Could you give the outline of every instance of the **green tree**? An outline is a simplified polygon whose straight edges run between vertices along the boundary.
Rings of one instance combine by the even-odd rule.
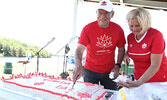
[[[40,47],[33,45],[29,45],[25,43],[23,43],[19,41],[12,39],[10,39],[2,37],[1,39],[0,37],[0,55],[6,56],[19,57],[26,57],[29,51],[31,51],[31,55],[32,57],[37,56],[36,53],[37,52],[41,49]],[[45,50],[42,50],[39,55],[39,57],[50,57],[53,55]]]
[[[13,46],[9,47],[11,48],[10,51],[11,49],[11,53],[10,53],[12,57],[16,57],[17,56],[16,53],[16,48]]]
[[[3,55],[6,56],[11,56],[10,51],[10,46],[9,48],[8,44],[4,44],[3,47]]]
[[[3,53],[3,46],[4,45],[0,44],[0,53]]]

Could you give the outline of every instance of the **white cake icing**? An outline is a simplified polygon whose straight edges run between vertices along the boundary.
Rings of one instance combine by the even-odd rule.
[[[39,97],[45,100],[57,100],[61,99],[80,100],[105,100],[105,97],[106,91],[105,91],[103,86],[95,84],[88,83],[82,82],[77,81],[73,89],[72,90],[73,81],[69,78],[65,80],[60,77],[55,78],[54,76],[47,76],[46,73],[29,73],[28,75],[24,76],[20,75],[14,76],[14,75],[9,78],[11,79],[7,79],[3,78],[1,79],[3,83],[3,87],[27,94],[31,95],[35,97]]]

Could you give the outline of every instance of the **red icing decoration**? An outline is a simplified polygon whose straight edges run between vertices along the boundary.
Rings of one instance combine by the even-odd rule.
[[[3,75],[2,78],[3,81],[5,79]]]
[[[97,96],[99,97],[95,100],[100,100],[103,96],[104,98],[104,96],[107,92],[106,90],[101,96]]]
[[[89,83],[88,82],[84,84],[87,86],[95,86],[95,84]]]
[[[50,75],[49,74],[49,78],[53,79],[55,77]]]
[[[43,82],[38,82],[34,83],[34,85],[43,85],[45,83]]]
[[[91,98],[91,95],[89,93],[85,92],[81,93],[80,91],[77,95],[81,98]]]
[[[47,75],[45,72],[44,76],[48,76]]]
[[[14,77],[13,73],[11,77],[10,75],[10,79],[13,79]]]
[[[66,90],[67,88],[68,87],[64,87],[61,85],[57,86],[54,88],[61,89],[62,89]]]

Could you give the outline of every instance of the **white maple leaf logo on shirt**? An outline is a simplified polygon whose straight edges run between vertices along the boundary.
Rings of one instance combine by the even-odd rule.
[[[96,45],[97,46],[101,48],[105,48],[104,49],[113,45],[111,41],[111,37],[109,37],[104,34],[104,36],[100,36],[100,39],[98,36],[97,39],[98,41]]]
[[[147,46],[147,44],[145,42],[143,45],[142,43],[142,47],[144,50]]]

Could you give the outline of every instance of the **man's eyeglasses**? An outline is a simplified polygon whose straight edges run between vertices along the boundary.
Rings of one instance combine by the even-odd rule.
[[[110,12],[101,13],[103,12],[97,12],[97,14],[101,16],[102,15],[108,16],[108,15],[112,14],[112,11]]]

